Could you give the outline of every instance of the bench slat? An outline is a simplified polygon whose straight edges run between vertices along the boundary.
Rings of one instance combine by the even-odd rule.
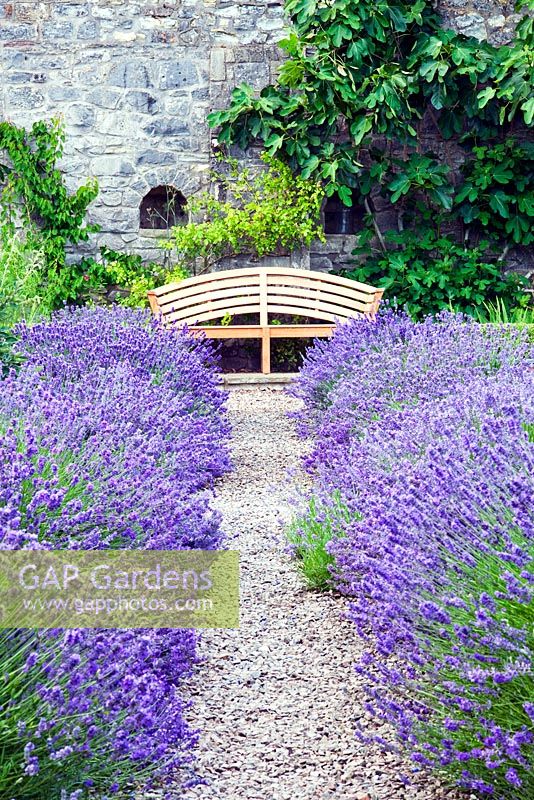
[[[302,279],[288,276],[269,283],[268,287],[268,291],[277,291],[286,287],[299,288],[317,292],[326,292],[337,295],[343,298],[348,298],[358,300],[366,303],[373,298],[376,292],[369,293],[352,287],[348,288],[337,284],[330,283],[323,281],[317,281],[304,277]]]
[[[325,318],[330,320],[332,313],[335,317],[344,318],[356,316],[372,312],[372,303],[362,304],[356,309],[350,307],[351,304],[331,303],[317,298],[309,299],[288,297],[282,295],[269,298],[268,306],[270,311],[287,307],[293,310],[284,313],[297,313],[301,315],[318,318],[319,319]],[[297,307],[300,311],[294,311]],[[329,316],[323,317],[325,313]]]
[[[347,278],[326,273],[316,272],[309,270],[297,270],[289,268],[269,268],[267,271],[269,285],[276,285],[278,277],[285,277],[294,278],[298,276],[304,279],[331,284],[344,287],[350,290],[359,291],[365,294],[373,294],[377,291],[377,287],[366,284]]]
[[[260,325],[230,326],[188,326],[188,330],[195,334],[205,334],[207,338],[228,339],[250,338],[259,339],[263,338],[263,329]],[[312,324],[300,325],[296,324],[288,325],[269,325],[269,338],[310,338],[331,336],[335,329],[335,324]]]
[[[244,268],[244,269],[227,270],[218,272],[207,273],[203,275],[190,277],[177,282],[173,282],[151,290],[158,298],[170,292],[179,289],[188,289],[194,287],[202,287],[207,284],[234,285],[245,285],[242,280],[250,279],[250,285],[259,285],[259,269]]]
[[[360,313],[368,313],[373,299],[368,297],[364,300],[348,298],[345,298],[338,294],[333,294],[327,293],[325,289],[321,288],[311,289],[304,289],[297,287],[272,287],[268,289],[268,304],[275,302],[285,302],[284,297],[293,302],[294,299],[303,300],[303,306],[312,307],[314,303],[327,303],[341,307],[343,309],[350,309]]]
[[[257,325],[233,325],[231,326],[188,326],[188,330],[195,334],[205,334],[207,338],[227,339],[234,338],[247,338],[260,339],[264,336],[261,326]]]
[[[299,306],[269,304],[269,313],[292,314],[299,316],[306,316],[327,321],[334,322],[350,318],[355,315],[348,312],[342,313],[335,313],[323,310],[310,309],[304,310]]]
[[[287,325],[284,324],[280,325],[270,325],[269,330],[270,338],[310,338],[331,336],[335,329],[335,324],[325,324]]]
[[[235,298],[233,302],[237,304],[230,307],[226,301],[218,301],[211,304],[205,303],[199,305],[193,308],[189,308],[166,314],[164,318],[166,322],[179,322],[183,324],[194,325],[198,322],[205,322],[221,318],[227,314],[234,316],[239,314],[260,313],[261,309],[259,302],[248,303],[246,298]]]
[[[164,303],[160,300],[159,305],[162,313],[164,314],[181,309],[193,308],[205,303],[220,300],[232,301],[237,300],[241,297],[246,297],[259,304],[260,300],[259,287],[251,287],[246,291],[247,287],[239,287],[213,290],[207,289],[202,293],[184,297],[178,292],[164,298]]]
[[[181,284],[174,284],[172,289],[162,294],[160,290],[156,294],[160,306],[165,306],[172,302],[173,298],[202,297],[206,292],[226,291],[230,292],[234,291],[234,294],[239,294],[242,289],[250,287],[250,289],[259,292],[259,276],[246,276],[242,279],[235,279],[233,278],[214,282],[206,281],[201,284],[194,284],[188,287],[182,287]]]

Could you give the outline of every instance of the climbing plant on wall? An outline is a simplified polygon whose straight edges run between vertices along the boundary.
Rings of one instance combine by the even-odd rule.
[[[533,152],[520,133],[534,121],[534,22],[522,0],[516,7],[523,12],[513,43],[499,47],[442,28],[440,17],[429,0],[285,0],[285,7],[291,26],[289,36],[280,44],[286,56],[277,81],[256,95],[248,84],[235,88],[228,108],[209,115],[210,125],[219,128],[219,142],[246,147],[256,140],[304,176],[322,179],[328,197],[336,193],[347,206],[356,198],[366,207],[368,236],[363,239],[373,269],[373,252],[380,250],[379,256],[398,250],[415,229],[434,232],[434,248],[424,250],[426,260],[441,246],[450,251],[452,233],[444,234],[459,219],[463,226],[460,245],[472,243],[495,260],[512,245],[532,243],[533,187]],[[397,224],[382,231],[375,211],[386,201],[394,210]],[[517,300],[517,287],[509,284],[511,303]],[[521,176],[520,198],[515,199],[517,176]],[[442,304],[448,305],[454,297],[446,292]],[[455,168],[461,160],[466,161],[462,174]],[[359,271],[359,278],[366,278],[364,265]],[[392,283],[385,267],[386,286]],[[405,284],[414,277],[404,273]]]
[[[70,193],[63,175],[57,165],[63,153],[64,139],[63,129],[57,119],[50,122],[38,121],[28,130],[8,122],[0,122],[0,230],[4,236],[11,236],[18,224],[23,227],[27,244],[43,253],[47,274],[44,278],[53,297],[49,298],[53,306],[74,299],[71,270],[65,267],[65,249],[68,244],[76,244],[87,239],[90,233],[98,231],[98,227],[85,222],[88,205],[97,197],[98,187],[96,180],[90,180]]]
[[[220,259],[245,254],[253,258],[260,258],[269,254],[281,254],[310,244],[314,238],[325,239],[320,224],[320,212],[323,195],[321,183],[293,175],[291,169],[279,160],[263,154],[264,168],[253,170],[239,167],[237,161],[230,159],[221,162],[219,170],[213,172],[212,179],[217,182],[223,199],[218,199],[208,192],[190,199],[186,208],[191,218],[190,223],[172,228],[172,238],[162,246],[174,251],[179,266],[194,273],[210,271]]]

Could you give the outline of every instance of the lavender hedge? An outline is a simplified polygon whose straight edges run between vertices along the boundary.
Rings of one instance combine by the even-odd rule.
[[[340,328],[331,342],[319,345],[310,353],[294,391],[306,404],[299,417],[301,429],[317,437],[309,465],[317,477],[317,501],[325,519],[336,518],[336,528],[328,546],[336,584],[351,597],[350,613],[359,634],[368,642],[368,652],[356,668],[367,678],[369,708],[377,719],[389,721],[417,763],[438,769],[462,786],[485,796],[510,799],[534,794],[532,763],[534,752],[533,608],[534,506],[534,359],[527,335],[513,328],[484,327],[450,315],[418,324],[387,312],[376,323],[354,322]]]
[[[145,313],[126,310],[85,309],[58,313],[50,322],[18,330],[23,367],[0,383],[0,547],[54,549],[142,548],[155,549],[217,548],[221,543],[219,517],[209,506],[211,482],[230,467],[226,443],[229,431],[224,412],[224,395],[217,383],[215,364],[210,346],[180,333],[163,332]],[[194,663],[196,637],[193,631],[149,631],[3,632],[0,637],[4,679],[0,693],[0,753],[0,797],[10,800],[123,796],[162,780],[178,766],[188,762],[195,735],[184,722],[180,684]]]

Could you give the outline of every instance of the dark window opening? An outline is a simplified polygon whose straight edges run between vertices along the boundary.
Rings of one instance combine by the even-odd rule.
[[[338,196],[335,194],[327,199],[323,210],[324,218],[324,229],[326,234],[354,234],[363,228],[363,223],[365,212],[364,208],[358,205],[353,198],[353,206],[349,207],[344,205]]]
[[[164,230],[174,226],[183,224],[188,220],[185,208],[187,201],[183,194],[172,186],[164,185],[152,189],[143,199],[140,208],[140,229],[151,229]]]

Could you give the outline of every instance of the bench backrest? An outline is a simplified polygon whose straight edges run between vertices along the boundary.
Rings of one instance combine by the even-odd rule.
[[[323,273],[286,268],[247,268],[214,272],[163,286],[148,293],[150,304],[154,313],[161,314],[166,323],[188,324],[193,325],[219,319],[227,315],[260,313],[260,325],[267,325],[268,313],[300,315],[331,322],[365,314],[375,315],[384,290],[348,279]]]

